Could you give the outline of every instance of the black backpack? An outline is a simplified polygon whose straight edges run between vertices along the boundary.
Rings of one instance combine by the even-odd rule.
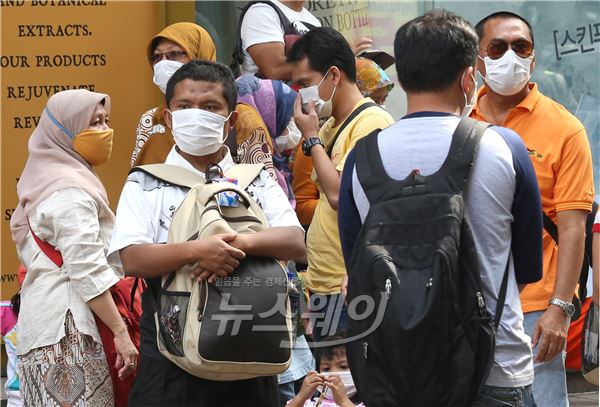
[[[296,41],[301,35],[277,5],[270,1],[266,0],[260,0],[256,1],[249,1],[242,9],[238,21],[236,45],[232,54],[232,60],[229,65],[235,77],[239,76],[241,72],[240,68],[243,62],[243,55],[241,33],[241,29],[244,16],[250,7],[256,4],[262,3],[267,4],[273,8],[277,13],[284,30],[284,37],[285,51],[286,55]],[[313,25],[303,22],[306,27],[310,29],[314,28]],[[257,76],[262,76],[258,72]]]
[[[580,318],[581,314],[581,304],[587,297],[587,284],[589,273],[589,269],[593,263],[593,256],[592,243],[593,237],[592,228],[594,223],[595,215],[598,209],[598,203],[594,201],[592,205],[592,209],[586,220],[586,230],[585,245],[582,264],[578,284],[579,282],[579,288],[577,296],[573,296],[572,302],[575,307],[575,312],[570,321],[574,321]],[[543,211],[543,224],[546,231],[558,246],[559,243],[558,227],[547,214]]]
[[[448,155],[442,167],[434,174],[424,177],[416,169],[403,181],[392,180],[384,169],[379,152],[377,130],[356,144],[356,173],[371,206],[356,243],[348,271],[349,337],[353,341],[347,344],[347,355],[360,398],[367,406],[467,406],[474,400],[485,381],[494,360],[495,334],[503,309],[508,277],[508,262],[505,270],[494,319],[486,309],[481,287],[480,267],[470,228],[464,216],[464,192],[481,137],[490,124],[463,118],[454,134]]]

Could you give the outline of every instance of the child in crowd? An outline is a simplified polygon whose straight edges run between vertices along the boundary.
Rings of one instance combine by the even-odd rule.
[[[17,372],[17,361],[16,344],[17,340],[16,325],[19,311],[20,301],[20,293],[16,293],[10,301],[0,301],[0,334],[5,345],[7,356],[7,376],[5,384],[5,389],[7,400],[7,407],[21,407],[22,403],[19,389],[20,387],[19,378]]]
[[[320,372],[312,371],[308,373],[298,394],[288,402],[287,407],[347,407],[351,406],[366,407],[357,400],[357,392],[350,371],[346,355],[344,336],[336,335],[324,339],[322,343],[331,343],[331,345],[315,349],[316,363]],[[319,390],[320,395],[311,399],[316,390]]]

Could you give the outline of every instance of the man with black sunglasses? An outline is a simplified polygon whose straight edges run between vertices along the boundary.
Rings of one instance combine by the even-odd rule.
[[[548,233],[544,233],[543,248],[544,275],[542,280],[525,288],[521,294],[526,333],[531,336],[535,362],[534,397],[539,406],[568,406],[564,360],[563,356],[570,319],[574,311],[572,301],[581,268],[584,245],[586,216],[591,210],[594,194],[591,153],[585,129],[580,121],[559,104],[542,94],[530,80],[531,72],[535,66],[534,38],[531,26],[523,17],[510,12],[496,12],[482,19],[475,27],[479,37],[479,54],[477,67],[486,85],[478,92],[478,102],[471,117],[514,129],[525,142],[538,179],[543,211],[558,228],[560,246],[556,245]]]

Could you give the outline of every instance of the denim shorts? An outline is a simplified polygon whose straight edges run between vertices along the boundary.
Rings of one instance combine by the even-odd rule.
[[[509,388],[511,387],[497,387],[484,385],[478,397],[472,407],[536,407],[536,406],[533,396],[532,385],[521,387]]]

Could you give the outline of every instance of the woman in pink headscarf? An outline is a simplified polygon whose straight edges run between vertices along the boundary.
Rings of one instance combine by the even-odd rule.
[[[93,168],[107,161],[111,153],[113,132],[107,125],[111,99],[107,95],[83,90],[69,90],[55,94],[50,98],[29,141],[29,156],[17,186],[19,204],[11,220],[11,228],[20,259],[27,269],[21,292],[21,306],[19,315],[17,352],[20,360],[21,391],[24,403],[31,406],[56,405],[113,406],[113,390],[107,360],[92,312],[112,330],[118,355],[119,375],[124,378],[135,370],[137,351],[108,289],[120,280],[116,271],[108,264],[105,256],[112,230],[114,215],[109,207],[106,191]],[[55,248],[60,254],[44,249],[44,245]],[[62,257],[62,266],[57,257]]]

